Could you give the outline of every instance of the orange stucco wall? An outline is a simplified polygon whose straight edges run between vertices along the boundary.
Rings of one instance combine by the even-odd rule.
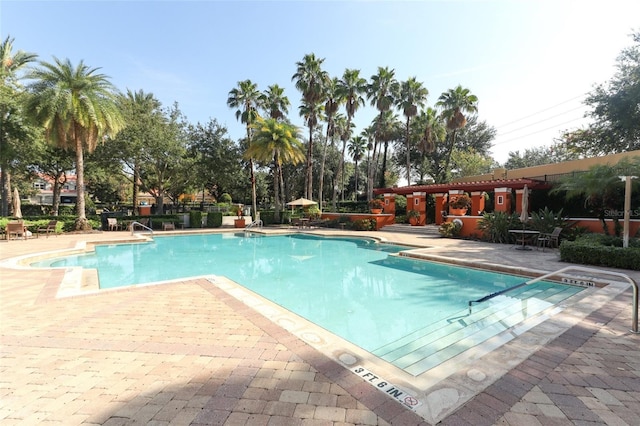
[[[461,230],[460,236],[465,237],[481,236],[481,232],[477,229],[477,223],[483,217],[479,216],[448,216],[446,221],[451,222],[456,219],[459,219],[463,221],[463,226]],[[590,232],[597,233],[603,233],[602,225],[600,221],[596,219],[569,219],[568,222],[573,224],[576,226],[587,228]],[[636,219],[630,221],[629,234],[632,238],[640,232],[640,220]],[[606,220],[611,235],[614,235],[614,224],[612,220]],[[623,221],[621,219],[619,224],[623,225]]]
[[[391,214],[376,214],[354,213],[323,213],[321,216],[322,219],[337,219],[346,215],[352,222],[356,220],[363,219],[376,219],[376,230],[380,229],[384,226],[393,224],[395,220],[395,215]]]

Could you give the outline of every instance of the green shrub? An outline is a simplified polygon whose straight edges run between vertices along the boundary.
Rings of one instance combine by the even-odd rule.
[[[530,221],[527,224],[527,228],[533,229],[542,233],[550,233],[557,227],[563,228],[563,233],[567,226],[567,221],[563,216],[562,208],[557,214],[545,207],[537,212],[532,212]]]
[[[636,239],[629,240],[629,248],[622,248],[622,239],[617,237],[598,234],[586,234],[573,241],[563,241],[560,246],[560,257],[561,261],[575,263],[620,268],[634,270],[640,270],[640,241]]]
[[[494,243],[509,243],[511,238],[509,231],[509,229],[517,229],[522,227],[518,214],[514,213],[510,214],[503,212],[495,212],[491,213],[485,213],[482,218],[478,221],[477,229],[481,231],[483,240]]]
[[[201,228],[202,226],[202,212],[200,211],[191,210],[189,213],[190,223],[190,227],[193,228]]]
[[[439,233],[444,237],[452,238],[459,236],[461,231],[462,227],[458,222],[445,222],[440,225],[439,229]]]
[[[217,228],[222,226],[222,224],[223,216],[221,212],[210,212],[207,214],[206,223],[206,227],[209,228]]]
[[[225,203],[229,204],[232,202],[232,198],[230,194],[226,193],[222,193],[218,201],[220,203]]]
[[[376,230],[376,221],[372,219],[360,219],[353,221],[353,229],[359,231],[367,231]]]
[[[273,211],[260,211],[260,220],[262,220],[264,226],[266,226],[271,225],[275,223],[275,212]],[[283,215],[281,213],[281,220]]]

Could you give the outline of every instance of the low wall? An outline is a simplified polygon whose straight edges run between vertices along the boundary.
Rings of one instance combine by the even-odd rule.
[[[480,236],[480,232],[477,228],[477,224],[480,219],[482,219],[482,216],[458,216],[448,215],[446,221],[447,222],[451,222],[456,219],[462,220],[463,224],[460,234],[463,237],[471,237]],[[599,219],[583,218],[571,218],[567,221],[574,226],[587,228],[589,232],[596,233],[604,233],[603,230],[602,223]],[[630,237],[636,236],[640,231],[640,219],[630,219],[629,233]],[[606,221],[610,235],[615,235],[613,220],[607,219]],[[620,220],[620,225],[624,226],[624,221]]]
[[[376,222],[376,230],[378,230],[385,226],[394,224],[395,220],[395,215],[391,214],[376,214],[354,213],[322,213],[321,218],[331,220],[338,219],[342,217],[348,217],[351,222],[361,219],[374,219]]]

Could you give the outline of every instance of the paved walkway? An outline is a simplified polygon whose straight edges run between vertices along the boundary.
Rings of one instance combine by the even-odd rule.
[[[55,298],[65,271],[17,269],[0,265],[0,424],[60,424],[255,425],[408,425],[429,424],[426,420],[384,394],[336,362],[204,279],[200,279],[65,298]],[[439,416],[438,421],[446,425],[640,425],[640,336],[631,332],[631,293],[629,289],[606,301],[527,358],[466,399],[464,404]],[[397,233],[378,232],[373,235],[402,243],[429,246],[432,254],[552,272],[566,265],[558,262],[556,251],[518,252],[512,247]],[[0,241],[0,259],[75,246],[80,240],[116,241],[130,237],[125,231],[84,235],[66,235],[22,241]],[[622,270],[640,283],[640,273]]]

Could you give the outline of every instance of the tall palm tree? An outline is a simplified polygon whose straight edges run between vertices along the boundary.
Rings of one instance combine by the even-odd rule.
[[[372,162],[375,166],[377,162],[377,151],[378,145],[381,140],[381,133],[383,129],[379,127],[384,121],[384,115],[395,103],[399,87],[395,75],[395,70],[384,67],[378,67],[378,71],[376,75],[371,76],[371,81],[367,87],[367,96],[371,103],[379,112],[377,119],[374,120],[376,127],[372,157]],[[368,181],[369,185],[368,192],[368,200],[372,198],[374,175],[377,168],[373,166],[369,172]]]
[[[444,167],[445,173],[448,173],[452,150],[455,148],[456,137],[457,131],[465,127],[467,120],[464,114],[473,113],[477,111],[477,106],[478,98],[474,95],[470,93],[470,90],[459,85],[455,89],[451,89],[444,93],[440,96],[436,106],[442,109],[442,115],[445,120],[449,138],[448,154],[445,159]]]
[[[430,154],[431,164],[428,168],[431,172],[429,173],[436,183],[445,183],[438,177],[442,174],[438,172],[439,168],[440,160],[437,149],[446,137],[446,126],[437,110],[433,108],[429,107],[427,109],[420,112],[415,118],[412,124],[415,134],[419,135],[418,148],[421,154],[421,161],[422,167],[419,168],[420,172],[420,181],[423,182],[425,178],[425,172],[427,169],[424,165],[426,159],[426,155]]]
[[[36,60],[37,55],[20,50],[14,52],[13,47],[14,39],[9,36],[0,44],[0,88],[3,101],[0,105],[0,146],[0,183],[1,193],[0,216],[7,217],[8,213],[9,199],[11,194],[9,164],[14,155],[10,147],[10,139],[16,140],[19,135],[12,135],[14,129],[17,131],[16,127],[21,127],[16,125],[22,121],[18,115],[15,107],[11,107],[8,101],[16,98],[16,92],[18,77],[18,72],[28,64]]]
[[[333,146],[334,141],[335,131],[334,119],[341,104],[344,101],[338,89],[338,78],[333,78],[328,81],[325,90],[326,101],[324,107],[324,115],[327,126],[325,139],[321,163],[319,185],[319,207],[321,211],[323,208],[324,172],[326,160],[327,150],[329,140]]]
[[[386,183],[387,159],[388,149],[389,142],[400,140],[402,132],[402,125],[398,118],[399,117],[390,110],[384,112],[381,116],[377,116],[374,121],[376,140],[382,142],[383,146],[382,161],[379,186],[383,188],[387,186]]]
[[[274,84],[267,87],[267,89],[261,95],[261,100],[260,98],[261,105],[269,117],[278,120],[283,120],[288,113],[289,106],[291,105],[289,99],[284,93],[284,89],[276,84]]]
[[[302,104],[300,107],[300,116],[304,117],[306,123],[309,128],[309,139],[307,149],[305,187],[305,197],[312,198],[313,180],[313,166],[312,162],[313,158],[313,129],[318,123],[319,117],[325,97],[325,88],[329,77],[327,72],[322,70],[322,65],[324,59],[316,58],[315,54],[311,53],[304,56],[302,61],[296,63],[297,70],[292,77],[296,87],[302,94]]]
[[[125,124],[117,104],[117,91],[105,75],[97,72],[100,68],[90,68],[81,61],[75,68],[69,59],[63,61],[54,57],[54,63],[40,62],[41,66],[30,73],[29,78],[35,81],[28,87],[32,95],[28,102],[28,111],[45,130],[47,140],[57,146],[70,148],[76,151],[76,162],[77,218],[75,226],[79,230],[85,230],[91,227],[86,217],[85,204],[84,163],[84,151],[92,152],[105,136],[115,135]]]
[[[358,165],[359,161],[363,158],[367,145],[367,141],[364,137],[359,135],[352,138],[349,143],[349,153],[354,161],[355,163],[355,199],[357,202],[358,190]]]
[[[342,141],[341,156],[341,160],[339,164],[339,170],[337,177],[340,183],[339,187],[334,184],[333,202],[334,210],[336,210],[337,204],[337,193],[340,192],[341,197],[341,201],[345,201],[345,174],[344,161],[347,143],[348,140],[353,131],[355,124],[349,122],[345,116],[341,114],[337,114],[335,120],[334,119],[335,135]]]
[[[253,125],[259,117],[258,109],[261,107],[262,97],[255,84],[248,79],[246,80],[237,82],[238,86],[229,92],[227,102],[228,107],[237,109],[235,114],[237,120],[246,125],[247,142],[250,148],[252,141]],[[249,162],[252,190],[252,214],[255,218],[257,205],[256,183],[253,158],[249,158]]]
[[[290,102],[288,98],[284,93],[284,88],[281,88],[278,84],[273,84],[266,89],[261,96],[261,102],[263,108],[269,117],[278,120],[284,120],[289,111]],[[284,183],[282,174],[281,172],[279,178],[281,179],[279,188],[283,189],[280,192],[280,198],[281,205],[284,205]]]
[[[341,177],[341,193],[344,202],[344,178],[342,178],[344,174],[345,158],[346,142],[351,138],[351,134],[353,118],[356,112],[365,102],[363,95],[367,92],[367,81],[359,75],[360,70],[356,69],[345,69],[342,78],[338,83],[338,90],[345,103],[345,108],[347,115],[347,122],[345,127],[347,134],[343,135],[342,157],[339,165],[339,169],[338,173]]]
[[[406,118],[405,136],[406,150],[406,167],[407,185],[410,185],[410,173],[411,169],[410,158],[411,145],[410,130],[410,124],[411,118],[416,116],[419,108],[424,108],[427,99],[428,91],[421,82],[417,81],[416,77],[411,77],[407,80],[402,82],[400,85],[399,95],[396,101],[398,106]]]
[[[254,140],[245,153],[245,157],[250,158],[255,158],[262,161],[273,161],[274,169],[275,218],[276,222],[280,222],[280,182],[282,182],[282,166],[284,163],[289,164],[297,164],[305,160],[304,148],[299,139],[298,131],[296,127],[286,122],[280,122],[274,118],[258,119],[253,125],[255,132]]]

